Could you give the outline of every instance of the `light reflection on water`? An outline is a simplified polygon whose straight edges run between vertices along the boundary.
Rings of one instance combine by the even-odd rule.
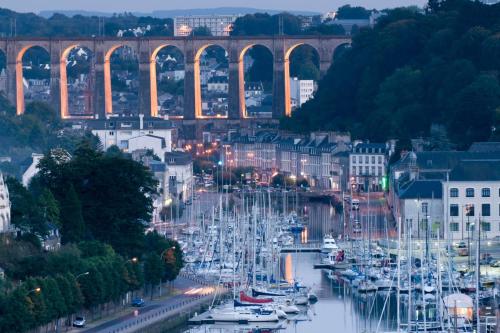
[[[284,265],[282,274],[287,281],[297,279],[304,285],[311,287],[313,292],[318,296],[318,303],[311,305],[306,313],[300,315],[300,320],[289,320],[283,323],[284,328],[277,330],[271,328],[273,324],[269,324],[258,329],[245,325],[234,325],[230,324],[218,325],[203,325],[190,328],[186,327],[177,332],[192,333],[202,332],[211,333],[246,332],[322,333],[327,332],[352,333],[373,332],[381,332],[394,330],[396,318],[395,307],[397,302],[393,294],[389,297],[385,306],[385,311],[382,311],[387,294],[381,293],[374,295],[361,295],[352,292],[348,285],[339,278],[339,282],[331,279],[322,270],[313,270],[313,263],[320,263],[320,254],[314,253],[290,253],[283,256],[282,261]],[[296,238],[301,243],[321,241],[324,234],[329,233],[336,235],[340,234],[342,229],[339,216],[331,206],[323,204],[316,203],[309,205],[298,214],[306,213],[309,221],[307,228]],[[268,330],[264,328],[271,325]]]

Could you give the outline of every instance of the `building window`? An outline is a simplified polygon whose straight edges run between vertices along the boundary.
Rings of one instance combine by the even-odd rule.
[[[482,204],[481,209],[481,215],[484,216],[490,216],[490,204]]]
[[[371,163],[374,164],[375,164],[375,156],[372,156],[371,159]]]
[[[423,214],[427,214],[428,212],[428,204],[429,203],[426,202],[422,203],[421,208]]]
[[[466,191],[466,197],[474,197],[474,189],[472,188],[467,188]]]
[[[467,222],[466,225],[466,231],[469,232],[469,231],[472,232],[476,229],[474,227],[476,226],[473,223],[469,222]]]
[[[490,188],[482,188],[482,197],[490,197]]]
[[[114,133],[115,132],[111,131],[110,130],[109,135],[114,135]]]
[[[491,223],[487,222],[481,222],[481,228],[482,226],[481,230],[486,232],[490,232],[491,230]]]
[[[458,188],[451,188],[450,191],[450,197],[457,197],[459,196],[459,192]]]
[[[382,156],[378,156],[378,163],[381,164],[382,162]]]
[[[465,207],[465,216],[475,216],[474,205],[475,204],[466,204]]]
[[[459,215],[459,208],[458,204],[450,204],[450,216],[453,216],[458,217]]]
[[[451,223],[450,224],[450,231],[453,232],[458,232],[459,230],[459,223],[453,222]]]
[[[365,156],[365,163],[368,164],[369,162],[369,156]]]
[[[379,166],[378,169],[378,175],[382,175],[382,167]]]

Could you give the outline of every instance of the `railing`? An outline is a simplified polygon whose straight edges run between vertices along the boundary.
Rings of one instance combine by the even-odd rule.
[[[160,309],[135,320],[124,323],[124,325],[118,328],[108,330],[107,333],[114,333],[123,332],[131,330],[137,330],[142,326],[149,325],[160,320],[165,320],[180,312],[182,313],[181,309],[189,308],[195,305],[201,305],[206,297],[214,295],[213,294],[218,289],[214,289],[213,291],[190,297],[190,298],[182,301],[175,304],[166,306]],[[193,274],[185,272],[181,272],[179,276],[189,279],[201,285],[211,285],[212,283]]]

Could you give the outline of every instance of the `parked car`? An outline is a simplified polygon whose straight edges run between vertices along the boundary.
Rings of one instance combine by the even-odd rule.
[[[145,305],[145,301],[141,298],[136,298],[132,300],[131,305],[134,307],[141,307]]]
[[[359,210],[359,206],[360,202],[358,199],[353,199],[352,198],[351,203],[352,210]]]
[[[75,327],[77,327],[81,328],[85,327],[86,323],[86,319],[82,316],[77,316],[73,321],[72,325]]]
[[[464,242],[460,242],[457,246],[457,252],[459,256],[467,256],[469,253],[469,251],[466,243]]]
[[[494,267],[495,268],[500,267],[500,260],[498,260],[494,261],[494,262],[490,264],[490,267]]]

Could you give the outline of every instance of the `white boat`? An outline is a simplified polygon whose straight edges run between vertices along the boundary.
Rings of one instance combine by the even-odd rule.
[[[211,309],[208,317],[212,319],[217,322],[275,322],[279,321],[279,317],[276,310],[266,310],[246,308],[240,309],[223,308],[221,309]],[[281,310],[280,316],[284,314]]]
[[[364,280],[360,282],[358,286],[358,292],[361,293],[367,293],[374,292],[378,290],[377,286],[375,286],[372,282],[365,280]]]
[[[322,253],[330,253],[330,252],[338,250],[339,247],[338,247],[334,238],[330,235],[325,235],[323,239],[321,250]]]

